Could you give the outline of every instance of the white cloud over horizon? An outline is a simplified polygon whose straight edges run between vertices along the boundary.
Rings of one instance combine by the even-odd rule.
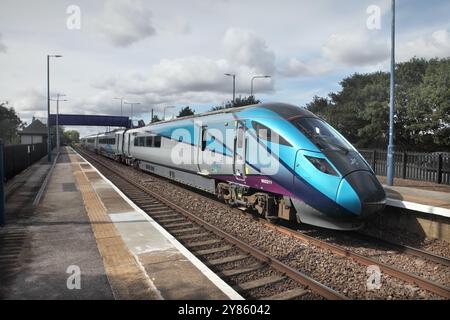
[[[400,44],[397,52],[398,60],[401,61],[405,61],[415,57],[430,59],[433,58],[445,58],[450,56],[450,34],[449,30],[445,29],[441,29],[433,32],[429,34],[424,34],[420,36],[405,43]]]
[[[249,95],[251,76],[264,74],[272,75],[272,79],[257,79],[254,84],[257,97],[266,101],[276,99],[299,104],[305,103],[314,93],[334,90],[340,79],[355,72],[368,72],[388,69],[390,43],[388,0],[371,0],[340,2],[321,0],[316,2],[287,0],[281,5],[275,2],[229,0],[225,1],[179,0],[162,1],[152,0],[79,1],[82,18],[82,30],[69,32],[65,27],[65,4],[51,0],[28,3],[23,0],[3,0],[0,4],[0,67],[2,71],[0,100],[9,100],[24,119],[30,119],[33,114],[44,115],[46,111],[46,77],[45,54],[61,53],[65,58],[51,61],[51,93],[61,92],[67,94],[68,101],[63,104],[64,113],[77,113],[120,114],[120,105],[114,97],[123,96],[129,101],[141,102],[135,113],[147,114],[152,107],[159,111],[166,105],[215,106],[231,98],[232,82],[224,73],[237,73],[237,95]],[[422,3],[414,0],[400,10],[397,25],[397,62],[405,61],[414,56],[428,58],[450,56],[450,25],[445,14],[450,5],[443,1],[437,0],[430,4],[435,12],[432,17],[417,21],[417,28],[407,19],[408,11],[417,15],[423,11]],[[366,26],[367,6],[375,4],[381,6],[382,30],[368,30]]]

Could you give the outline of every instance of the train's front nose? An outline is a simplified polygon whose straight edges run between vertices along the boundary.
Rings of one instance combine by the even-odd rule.
[[[363,219],[384,209],[386,201],[386,197],[384,189],[372,172],[364,170],[360,170],[358,171],[354,171],[343,177],[338,188],[336,199],[336,202],[359,217]]]

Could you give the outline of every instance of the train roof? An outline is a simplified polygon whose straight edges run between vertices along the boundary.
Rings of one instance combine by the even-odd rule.
[[[147,124],[146,126],[152,125],[156,125],[178,121],[182,120],[193,119],[206,116],[213,115],[239,112],[247,109],[256,108],[267,109],[272,111],[277,114],[281,117],[287,120],[302,117],[317,117],[316,115],[304,108],[296,106],[291,104],[275,102],[276,103],[263,103],[233,108],[228,108],[202,113],[196,114],[189,116],[151,123]],[[84,137],[86,138],[109,134],[116,132],[124,131],[124,129],[116,129],[109,132],[99,133]],[[130,130],[137,129],[141,129],[139,128],[134,128]]]
[[[157,124],[166,123],[195,118],[213,115],[230,113],[234,113],[248,109],[255,108],[262,108],[270,110],[276,113],[285,119],[288,119],[302,117],[317,117],[316,115],[304,108],[296,106],[291,104],[283,103],[261,103],[259,104],[249,105],[241,107],[232,108],[228,108],[202,113],[196,114],[189,116],[162,121],[160,121],[150,124]]]
[[[283,103],[264,103],[262,104],[254,105],[254,106],[263,108],[268,109],[276,113],[282,117],[286,119],[288,119],[300,117],[318,117],[305,108],[299,107],[294,105]]]
[[[110,131],[102,132],[91,134],[87,136],[85,136],[79,139],[81,139],[94,138],[98,136],[108,135],[113,133],[122,132],[126,130],[124,129],[119,128]]]

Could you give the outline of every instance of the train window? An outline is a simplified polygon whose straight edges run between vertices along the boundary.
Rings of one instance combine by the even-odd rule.
[[[215,149],[214,145],[213,145],[216,139],[215,136],[211,136],[211,137],[209,141],[208,145],[212,145],[211,152],[215,154]]]
[[[145,137],[139,137],[138,140],[139,138],[139,142],[138,142],[140,147],[146,146],[145,145]]]
[[[107,144],[114,145],[115,143],[115,138],[101,138],[103,139],[99,139],[99,143],[102,144]]]
[[[135,137],[134,140],[134,146],[138,146],[138,137]]]
[[[292,147],[292,145],[281,136],[266,126],[258,122],[254,121],[253,120],[252,125],[253,127],[256,132],[258,139],[265,140],[263,141],[277,142],[281,145]]]
[[[154,139],[154,147],[159,148],[161,147],[161,136],[155,136]]]
[[[145,137],[145,146],[148,147],[152,147],[153,145],[153,138],[152,136],[149,136]]]
[[[320,119],[316,118],[299,118],[292,121],[292,122],[298,129],[312,140],[319,148],[324,149],[339,150],[347,153],[354,150],[350,143],[348,142],[339,134],[328,124]]]
[[[202,137],[201,146],[202,151],[205,151],[207,143],[206,139],[207,135],[207,126],[203,126],[202,129],[202,134],[201,139]]]

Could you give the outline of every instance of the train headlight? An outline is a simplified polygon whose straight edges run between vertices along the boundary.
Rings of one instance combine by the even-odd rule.
[[[311,156],[305,156],[317,169],[324,173],[332,175],[338,176],[337,172],[333,169],[326,159],[313,157]]]

